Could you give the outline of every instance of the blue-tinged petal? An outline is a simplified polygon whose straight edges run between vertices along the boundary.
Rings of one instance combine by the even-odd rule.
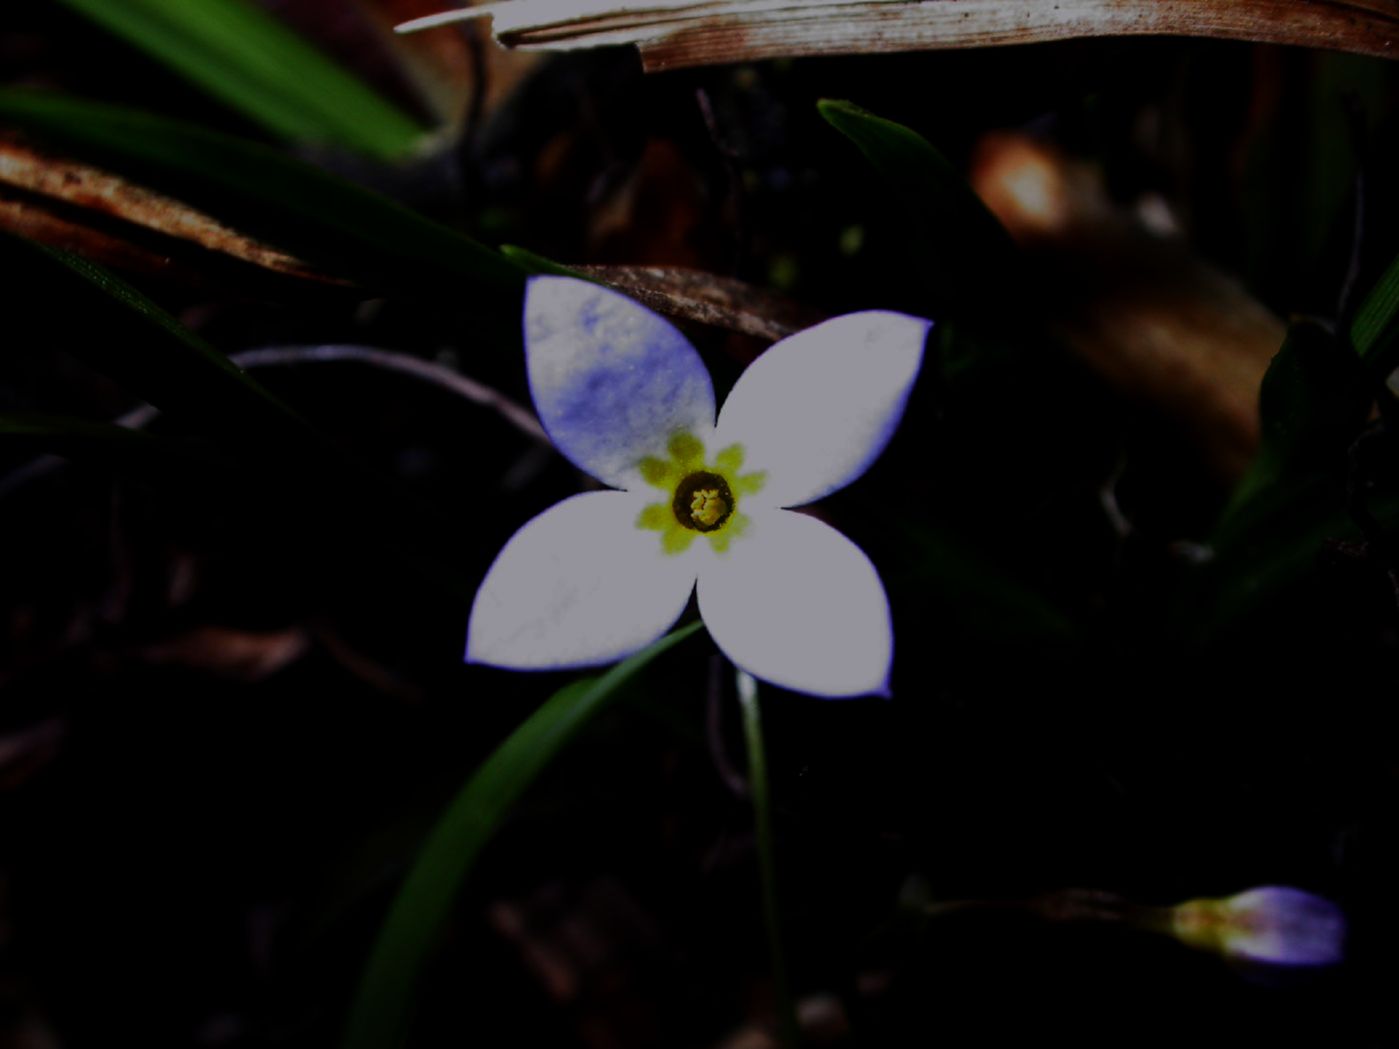
[[[893,641],[890,614],[884,588],[864,552],[837,531],[807,515],[779,509],[752,510],[745,531],[721,553],[710,553],[700,564],[697,595],[701,614],[714,641],[735,664],[756,677],[785,688],[826,697],[887,694]]]
[[[695,578],[694,551],[666,554],[655,532],[637,527],[648,496],[615,491],[578,494],[557,504],[525,524],[503,548],[477,591],[468,626],[466,661],[514,669],[560,669],[601,664],[621,659],[661,637],[679,617],[687,604]]]
[[[665,458],[668,439],[682,431],[706,442],[714,427],[715,401],[710,375],[695,349],[672,324],[625,296],[595,284],[567,277],[540,276],[530,279],[525,297],[524,336],[531,393],[542,423],[558,449],[579,468],[613,487],[629,488],[639,483],[637,464],[645,457]]]
[[[745,470],[767,473],[760,499],[769,505],[792,506],[808,503],[842,487],[859,477],[884,449],[902,417],[907,398],[920,367],[931,321],[885,311],[869,311],[840,316],[784,339],[767,350],[740,377],[719,414],[717,445],[742,444]]]

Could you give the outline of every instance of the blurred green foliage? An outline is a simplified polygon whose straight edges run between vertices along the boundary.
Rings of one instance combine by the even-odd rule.
[[[168,65],[181,76],[285,140],[339,147],[387,160],[404,157],[421,144],[426,130],[250,0],[61,0],[130,45]]]

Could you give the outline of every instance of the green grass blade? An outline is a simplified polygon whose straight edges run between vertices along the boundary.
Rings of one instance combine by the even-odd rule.
[[[651,661],[700,629],[700,622],[683,626],[603,674],[573,682],[554,694],[492,753],[460,790],[426,840],[391,907],[365,969],[344,1035],[343,1049],[396,1049],[406,1032],[415,990],[427,957],[476,858],[524,792],[575,733],[611,701],[621,688]]]
[[[508,244],[501,244],[499,251],[532,275],[545,275],[566,276],[581,279],[590,279],[574,269],[519,246]]]
[[[403,157],[422,139],[424,129],[265,11],[245,0],[64,0],[65,4],[147,54],[277,136],[291,140],[340,146],[383,159]]]
[[[1394,358],[1399,354],[1399,303],[1399,256],[1391,264],[1362,303],[1351,324],[1349,333],[1352,346],[1361,357],[1386,372],[1395,366]]]
[[[1327,327],[1314,322],[1295,321],[1264,376],[1259,399],[1261,439],[1258,453],[1208,539],[1214,557],[1189,584],[1175,614],[1187,631],[1197,638],[1210,638],[1270,603],[1315,570],[1317,557],[1328,539],[1356,539],[1360,532],[1347,507],[1348,452],[1365,427],[1374,398],[1359,356]],[[1394,520],[1390,500],[1374,499],[1371,511],[1386,522]]]
[[[522,288],[524,272],[518,265],[459,232],[432,221],[395,202],[267,146],[145,112],[29,89],[0,88],[0,125],[12,125],[203,208],[230,225],[368,286],[419,297],[440,295],[470,302],[501,303],[503,292]]]
[[[230,460],[219,450],[198,438],[159,436],[118,425],[63,416],[34,413],[0,413],[0,448],[13,453],[35,455],[55,455],[63,458],[124,466],[168,463],[175,466],[227,466]]]

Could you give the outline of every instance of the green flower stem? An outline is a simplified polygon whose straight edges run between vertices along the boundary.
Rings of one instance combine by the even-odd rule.
[[[781,940],[772,826],[772,817],[763,737],[756,681],[740,669],[737,673],[737,691],[742,710],[748,762],[749,783],[754,809],[765,928],[767,934],[781,1044],[788,1049],[796,1049],[800,1040],[795,1004],[791,996]]]

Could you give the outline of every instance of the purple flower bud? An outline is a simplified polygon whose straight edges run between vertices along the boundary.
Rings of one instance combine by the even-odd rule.
[[[1228,898],[1191,900],[1171,908],[1171,930],[1182,942],[1234,958],[1276,965],[1297,966],[1333,965],[1342,962],[1346,925],[1342,910],[1334,902],[1292,887],[1262,886]]]

